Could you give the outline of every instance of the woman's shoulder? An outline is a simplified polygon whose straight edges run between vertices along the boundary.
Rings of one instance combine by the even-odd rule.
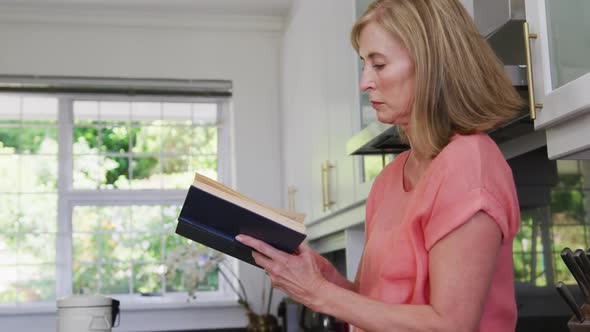
[[[476,133],[467,135],[457,134],[453,135],[450,141],[444,149],[439,154],[435,159],[440,159],[446,162],[450,162],[456,166],[464,164],[468,161],[472,163],[478,161],[490,162],[495,160],[500,161],[505,161],[505,160],[497,144],[485,133]]]
[[[449,143],[439,154],[433,162],[436,162],[436,168],[447,174],[451,173],[465,177],[471,177],[481,178],[482,176],[487,177],[493,174],[499,175],[500,174],[511,175],[511,171],[502,153],[496,143],[485,133],[477,133],[467,135],[455,134]]]
[[[449,143],[447,147],[454,149],[487,149],[485,150],[493,149],[497,149],[497,145],[486,133],[478,132],[479,133],[467,134],[461,134],[455,133],[451,138]]]

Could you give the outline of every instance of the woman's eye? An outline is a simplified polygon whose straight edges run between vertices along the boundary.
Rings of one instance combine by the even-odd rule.
[[[385,67],[385,65],[383,64],[373,64],[372,67],[376,69],[381,69]]]

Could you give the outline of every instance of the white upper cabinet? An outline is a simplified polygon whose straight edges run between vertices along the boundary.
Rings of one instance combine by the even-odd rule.
[[[284,185],[287,191],[287,203],[297,211],[307,214],[306,222],[314,222],[349,206],[354,202],[354,159],[346,154],[346,140],[353,135],[352,120],[356,105],[355,55],[349,41],[349,32],[354,20],[352,1],[332,0],[299,0],[294,3],[287,25],[283,41],[282,70],[283,153],[285,181]]]
[[[530,37],[525,42],[530,45],[530,51],[527,55],[532,66],[529,88],[529,102],[537,107],[533,110],[536,114],[535,130],[546,130],[548,152],[550,159],[590,159],[590,86],[590,1],[584,0],[525,0],[526,16]]]
[[[346,142],[353,134],[352,120],[356,110],[356,100],[357,90],[355,82],[355,54],[349,40],[349,35],[353,22],[353,1],[327,0],[318,1],[314,0],[314,6],[322,18],[315,29],[317,38],[321,40],[319,48],[314,51],[323,69],[317,73],[323,82],[323,96],[325,112],[324,122],[319,121],[315,124],[316,134],[319,139],[315,144],[319,147],[323,144],[323,149],[316,149],[312,156],[312,197],[314,201],[312,215],[314,219],[321,218],[347,207],[353,203],[355,190],[354,186],[353,171],[354,159],[346,153]]]
[[[282,46],[281,76],[282,114],[282,135],[284,171],[284,188],[286,196],[286,206],[291,210],[306,214],[306,222],[311,219],[312,203],[311,197],[312,191],[310,160],[313,150],[325,145],[315,137],[312,124],[326,121],[324,107],[322,82],[317,78],[317,74],[321,69],[317,60],[317,55],[311,50],[319,47],[319,39],[312,38],[314,34],[313,24],[305,24],[305,22],[316,22],[320,19],[312,9],[307,6],[299,5],[293,9],[284,36]]]

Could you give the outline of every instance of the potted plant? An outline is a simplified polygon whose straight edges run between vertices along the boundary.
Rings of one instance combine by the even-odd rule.
[[[174,249],[169,251],[165,261],[166,269],[166,277],[171,280],[175,279],[178,273],[182,274],[185,286],[188,292],[187,302],[196,298],[196,293],[198,289],[199,285],[203,283],[208,273],[219,268],[219,264],[223,261],[224,255],[221,253],[204,246],[195,244],[180,245]]]
[[[270,308],[273,295],[273,289],[271,287],[268,295],[266,313],[256,313],[252,308],[248,299],[247,294],[242,282],[233,270],[227,264],[226,256],[220,252],[201,245],[193,244],[188,244],[183,246],[179,246],[169,252],[166,258],[166,274],[167,278],[174,279],[178,273],[182,273],[185,281],[185,286],[188,292],[187,302],[196,299],[196,295],[199,285],[204,282],[207,275],[210,271],[218,270],[220,276],[225,280],[232,290],[238,297],[238,303],[245,309],[249,322],[245,330],[253,332],[275,332],[279,331],[278,321],[276,317],[270,313]],[[263,288],[263,300],[265,291]],[[264,307],[264,299],[262,304]]]

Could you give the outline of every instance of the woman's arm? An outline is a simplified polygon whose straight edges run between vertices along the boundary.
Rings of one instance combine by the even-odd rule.
[[[274,287],[284,290],[290,297],[314,310],[334,316],[367,331],[442,331],[457,332],[477,330],[493,274],[496,259],[501,243],[501,231],[494,221],[485,213],[479,212],[466,223],[442,239],[431,249],[429,257],[431,305],[390,305],[366,297],[327,281],[323,276],[314,258],[311,249],[303,246],[298,255],[289,255],[279,251],[262,242],[246,236],[240,236],[239,240],[257,250],[253,255],[257,263],[264,267],[268,272]]]
[[[479,212],[466,223],[439,241],[430,251],[429,259],[431,298],[431,305],[388,305],[328,284],[322,287],[311,308],[315,310],[335,316],[367,331],[403,331],[477,331],[494,272],[496,258],[501,244],[502,233],[496,223],[485,213]]]

